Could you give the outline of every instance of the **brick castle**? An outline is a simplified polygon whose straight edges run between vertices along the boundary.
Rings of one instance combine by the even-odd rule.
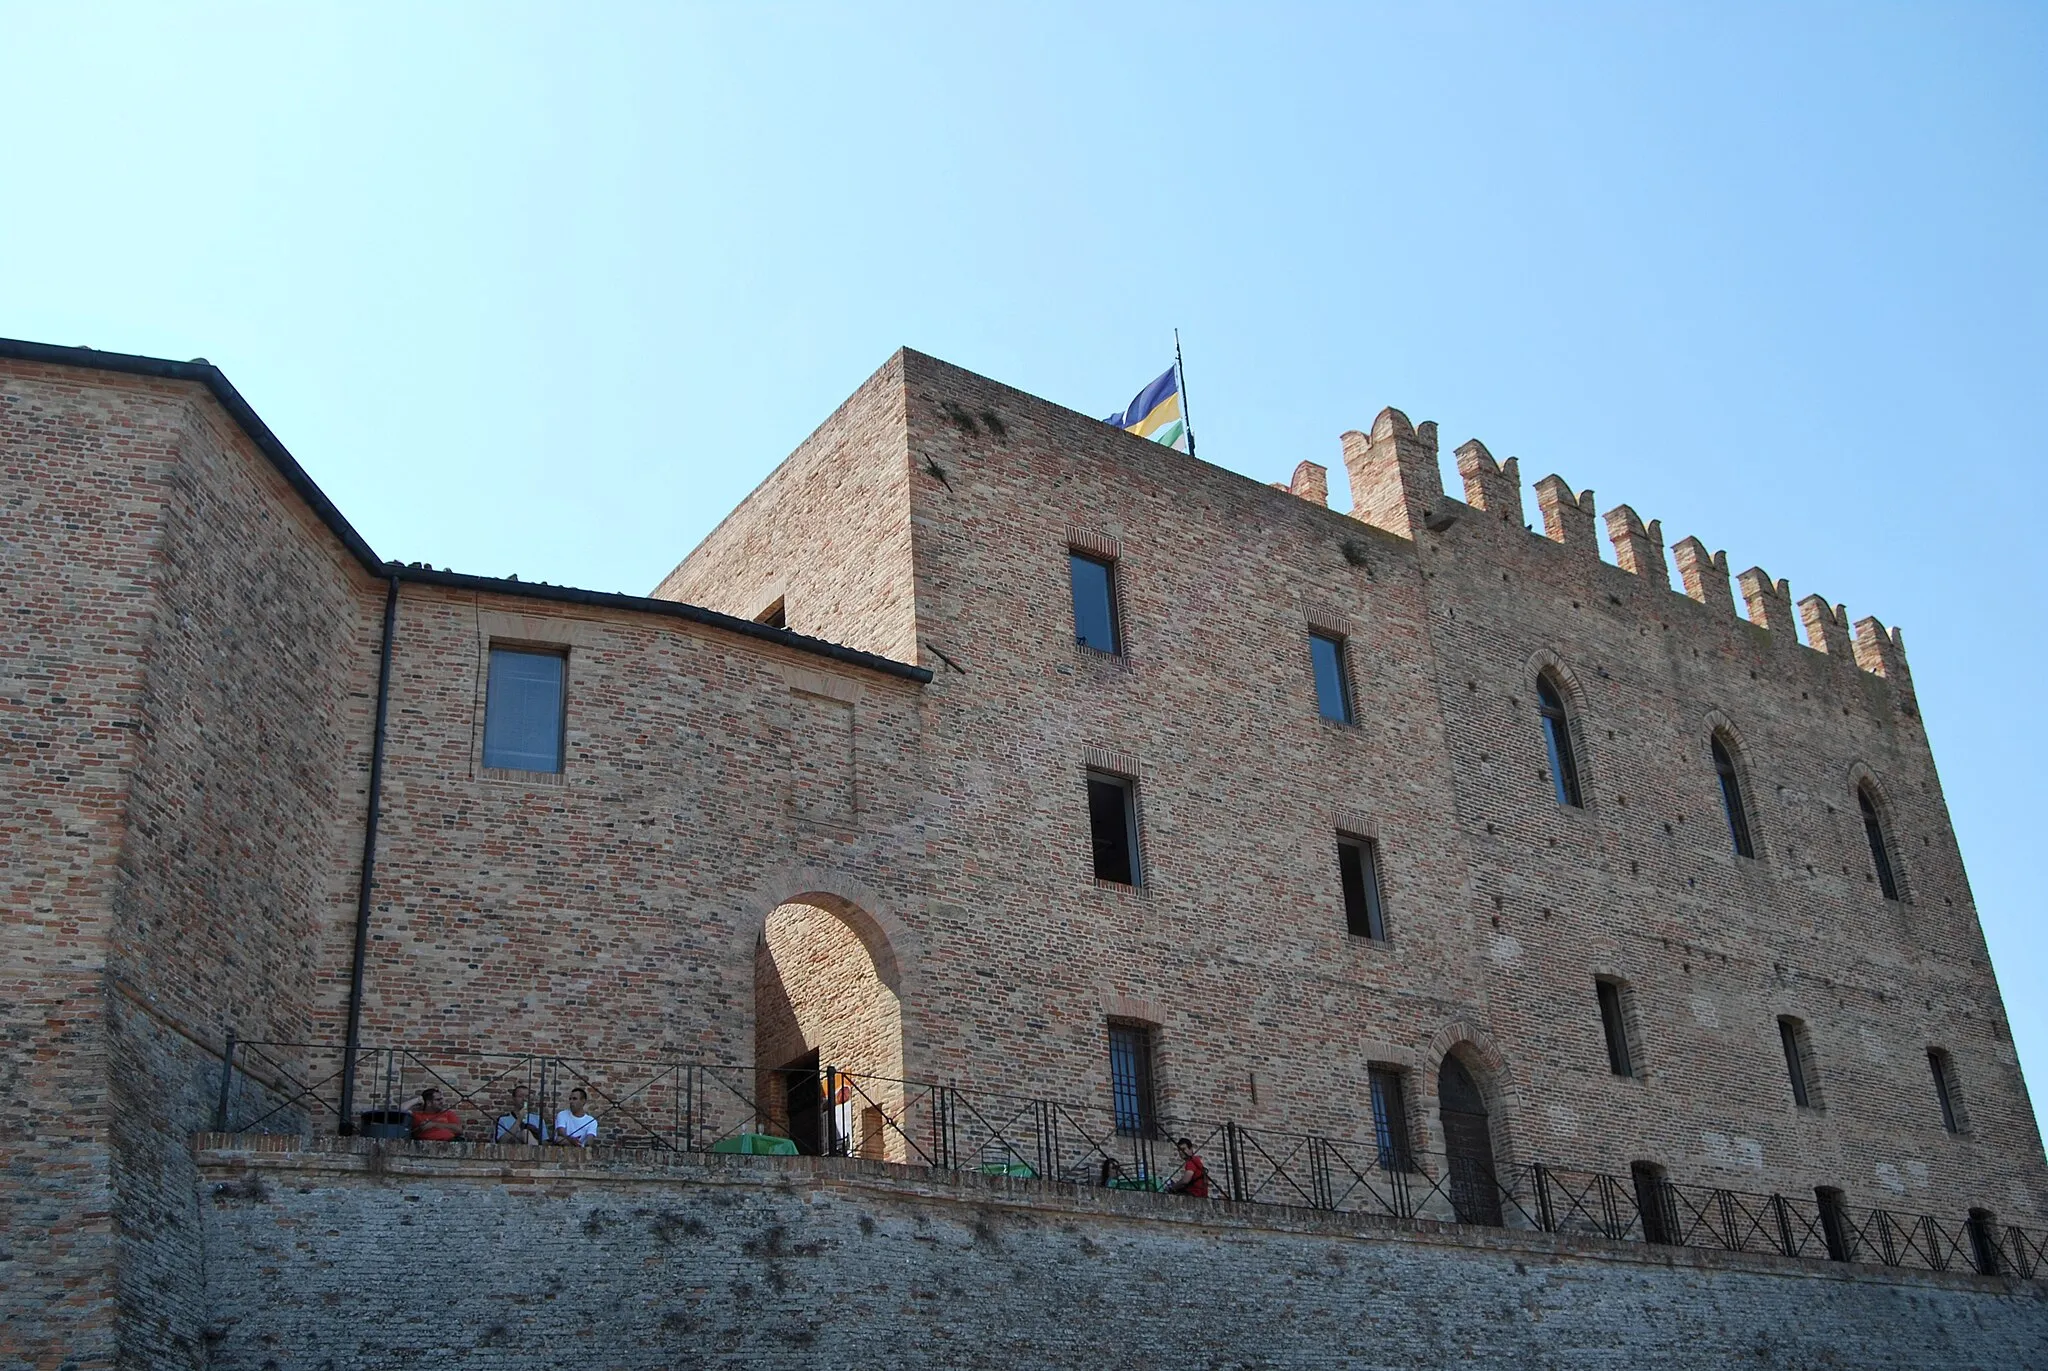
[[[1462,501],[1442,490],[1436,430],[1390,409],[1341,441],[1353,512],[1331,511],[1320,465],[1269,488],[909,350],[894,355],[644,599],[386,563],[369,548],[214,367],[12,342],[0,345],[7,750],[0,768],[8,1158],[0,1349],[33,1366],[313,1365],[356,1316],[278,1233],[380,1231],[394,1155],[434,1194],[568,1194],[579,1186],[745,1188],[761,1233],[791,1231],[789,1176],[871,1210],[812,1219],[849,1245],[930,1219],[964,1233],[950,1318],[972,1320],[985,1203],[1038,1205],[1024,1252],[1067,1217],[1170,1272],[1231,1242],[1148,1196],[1094,1200],[1064,1172],[923,1193],[921,1082],[1070,1105],[1133,1138],[1229,1119],[1235,1136],[1365,1140],[1373,1168],[1449,1179],[1395,1234],[1344,1249],[1428,1293],[1469,1281],[1519,1318],[1528,1267],[1632,1285],[1593,1304],[1699,1297],[1737,1343],[1769,1324],[1797,1365],[1801,1292],[1819,1291],[1833,1348],[1988,1366],[2046,1339],[2037,1287],[1994,1258],[1901,1275],[1862,1247],[1832,1268],[1790,1256],[1689,1267],[1566,1242],[1517,1219],[1469,1183],[1542,1163],[1634,1179],[1629,1206],[1665,1183],[1968,1221],[1974,1236],[2048,1227],[2048,1171],[1897,632],[1746,570],[1689,538],[1672,548],[1684,588],[1670,586],[1660,524],[1614,507],[1603,561],[1593,494],[1546,476],[1530,532],[1516,460],[1461,446]],[[507,1056],[721,1064],[745,1127],[848,1158],[728,1160],[704,1176],[485,1146],[443,1154],[343,1140],[334,1056],[353,1033],[363,1048],[444,1063]],[[618,1364],[664,1365],[783,1285],[676,1277],[700,1302],[655,1318]],[[1370,1320],[1341,1289],[1311,1296],[1270,1285],[1287,1262],[1340,1240],[1216,1204],[1217,1223],[1256,1226],[1265,1299]],[[222,1136],[228,1034],[272,1046],[235,1088],[282,1099],[269,1142]],[[1688,1365],[1685,1338],[1644,1317],[1594,1339]],[[574,1329],[463,1309],[456,1323],[479,1348],[507,1326],[562,1347]],[[683,1212],[584,1198],[568,1241],[620,1242],[590,1216]],[[863,1083],[846,1121],[805,1104],[826,1068]],[[1474,1359],[1568,1353],[1569,1333],[1538,1331]],[[1008,1338],[1070,1338],[1090,1317],[1054,1312]],[[1440,1331],[1402,1345],[1413,1365],[1462,1360]],[[787,1264],[757,1233],[716,1260]],[[557,1221],[489,1212],[500,1242]]]

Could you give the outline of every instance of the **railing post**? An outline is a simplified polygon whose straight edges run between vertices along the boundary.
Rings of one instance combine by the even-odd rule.
[[[1037,1173],[1040,1178],[1059,1179],[1056,1108],[1049,1101],[1037,1100],[1033,1103],[1036,1115]]]
[[[1249,1200],[1249,1180],[1246,1170],[1241,1129],[1232,1121],[1225,1124],[1225,1152],[1228,1192],[1232,1200],[1242,1202]]]
[[[1787,1257],[1794,1257],[1798,1255],[1794,1242],[1790,1221],[1788,1204],[1782,1194],[1772,1193],[1770,1200],[1778,1235],[1780,1252]]]
[[[237,1038],[236,1030],[231,1026],[227,1029],[215,1115],[214,1132],[227,1132]]]
[[[1550,1188],[1549,1169],[1543,1163],[1534,1163],[1532,1167],[1541,1231],[1551,1233],[1557,1232]]]
[[[1892,1233],[1890,1218],[1886,1210],[1879,1209],[1874,1211],[1880,1238],[1880,1250],[1885,1266],[1895,1266],[1899,1264],[1897,1251]]]
[[[1626,1224],[1620,1217],[1621,1211],[1616,1196],[1619,1185],[1612,1177],[1603,1172],[1599,1174],[1602,1209],[1602,1227],[1604,1236],[1617,1241],[1626,1239]]]
[[[1948,1269],[1948,1263],[1943,1236],[1930,1215],[1922,1215],[1920,1221],[1923,1242],[1926,1248],[1929,1264],[1933,1270],[1944,1271]]]
[[[827,1065],[824,1072],[824,1095],[826,1156],[840,1156],[840,1142],[838,1124],[838,1074],[835,1066]]]
[[[1311,1178],[1312,1202],[1315,1208],[1328,1209],[1335,1208],[1328,1168],[1327,1141],[1318,1136],[1311,1136],[1308,1141],[1308,1147]]]

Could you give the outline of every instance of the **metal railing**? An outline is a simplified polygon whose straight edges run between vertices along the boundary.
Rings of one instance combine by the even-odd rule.
[[[819,1092],[805,1151],[895,1161],[939,1170],[1133,1190],[1162,1190],[1181,1167],[1171,1139],[1187,1137],[1207,1163],[1211,1196],[1234,1201],[1794,1258],[1864,1262],[1902,1268],[2048,1279],[2048,1236],[1974,1212],[1960,1221],[1802,1196],[1749,1192],[1537,1163],[1494,1168],[1456,1158],[1388,1156],[1379,1143],[1163,1117],[1140,1129],[1122,1127],[1112,1108],[825,1068],[814,1073],[735,1065],[381,1046],[359,1051],[354,1097],[364,1109],[400,1109],[428,1085],[441,1089],[449,1106],[478,1117],[486,1141],[518,1085],[545,1129],[572,1089],[583,1089],[605,1145],[690,1154],[725,1149],[749,1132],[795,1133],[787,1108],[791,1090]],[[229,1041],[214,1124],[222,1132],[337,1132],[343,1053],[337,1045]]]

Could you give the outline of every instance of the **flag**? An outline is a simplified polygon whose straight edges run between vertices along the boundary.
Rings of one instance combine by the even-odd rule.
[[[1177,368],[1170,368],[1139,392],[1125,411],[1107,417],[1106,422],[1136,435],[1184,452],[1189,451]]]

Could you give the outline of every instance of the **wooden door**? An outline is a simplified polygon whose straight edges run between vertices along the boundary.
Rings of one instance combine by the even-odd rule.
[[[1459,1222],[1502,1226],[1502,1215],[1493,1154],[1490,1124],[1483,1097],[1468,1070],[1456,1057],[1447,1055],[1441,1065],[1438,1079],[1440,1112],[1445,1142],[1448,1187],[1455,1214]]]

